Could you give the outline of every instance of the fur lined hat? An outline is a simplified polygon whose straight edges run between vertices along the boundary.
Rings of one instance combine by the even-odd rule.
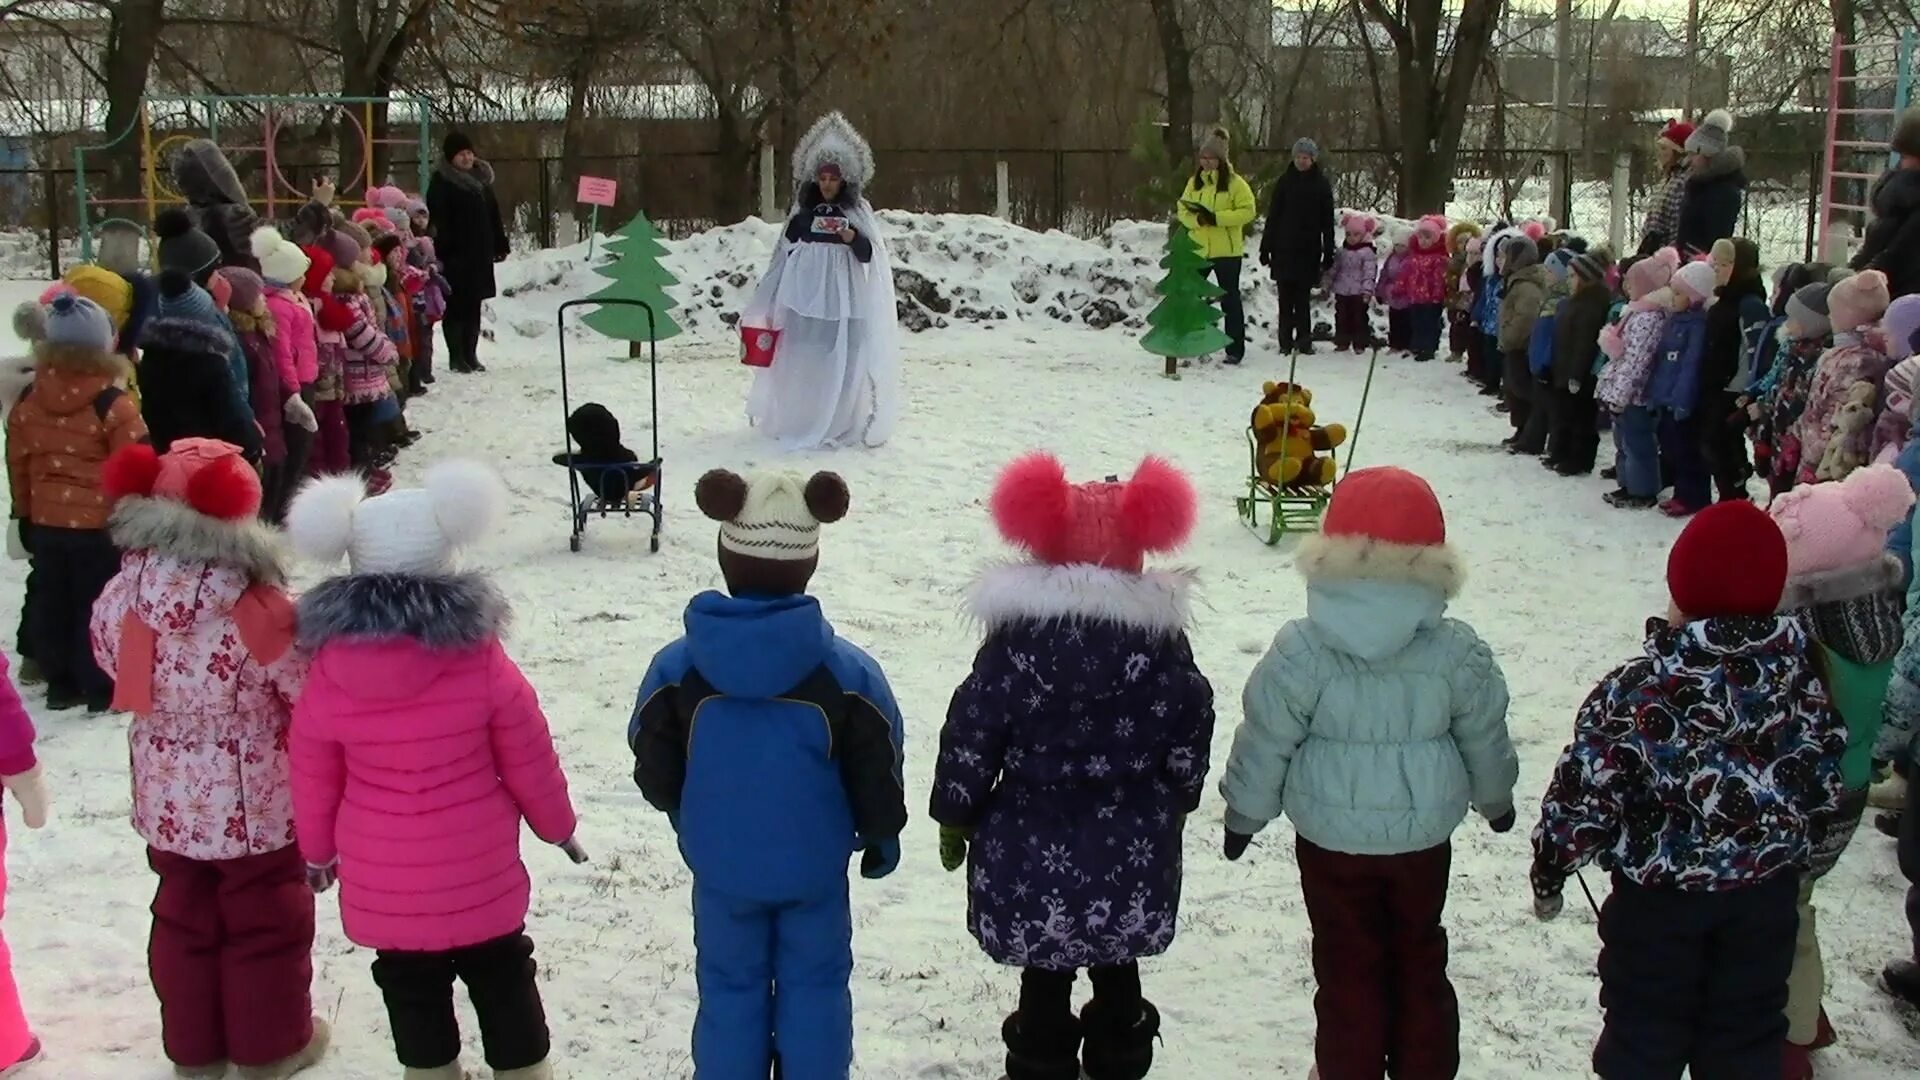
[[[1000,535],[1045,565],[1088,565],[1131,574],[1143,573],[1145,554],[1175,551],[1186,542],[1196,519],[1196,494],[1189,478],[1166,460],[1151,456],[1142,460],[1129,480],[1110,479],[1076,484],[1069,482],[1063,464],[1051,454],[1038,451],[1016,460],[1003,471],[990,498],[990,508]]]
[[[1224,163],[1231,163],[1230,146],[1230,134],[1224,125],[1213,125],[1196,150],[1196,157],[1210,156],[1217,158]]]
[[[1451,600],[1466,582],[1463,562],[1448,544],[1444,515],[1435,493],[1425,480],[1403,468],[1383,466],[1356,470],[1340,481],[1323,517],[1321,531],[1303,543],[1296,558],[1297,568],[1310,580],[1354,579],[1414,583],[1432,587]]]
[[[805,480],[792,472],[763,472],[744,478],[733,472],[715,469],[702,476],[696,486],[696,503],[709,519],[719,522],[718,557],[723,575],[733,595],[796,595],[804,592],[818,564],[820,527],[843,520],[851,502],[845,481],[832,472],[820,472]]]
[[[308,484],[295,499],[287,514],[287,532],[296,550],[308,558],[331,565],[345,555],[354,575],[442,576],[453,572],[456,551],[486,535],[504,512],[507,496],[505,485],[493,470],[476,462],[448,460],[429,468],[422,488],[395,489],[369,499],[362,479],[351,475],[322,478]]]
[[[1709,158],[1716,157],[1725,152],[1730,144],[1730,133],[1734,125],[1734,119],[1726,109],[1716,109],[1709,113],[1684,141],[1685,153],[1702,155]]]
[[[1475,222],[1463,220],[1455,222],[1447,229],[1448,252],[1456,254],[1464,253],[1468,244],[1482,235],[1481,227]]]

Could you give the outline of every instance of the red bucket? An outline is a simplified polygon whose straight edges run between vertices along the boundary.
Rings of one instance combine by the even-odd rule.
[[[741,326],[740,331],[743,346],[742,365],[761,368],[770,367],[773,361],[780,331],[768,328]]]

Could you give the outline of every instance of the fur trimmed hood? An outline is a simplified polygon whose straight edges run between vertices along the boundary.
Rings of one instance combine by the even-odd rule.
[[[302,647],[312,651],[339,639],[374,640],[412,638],[427,648],[451,650],[471,648],[504,634],[510,621],[510,606],[495,584],[479,574],[424,576],[392,574],[357,574],[333,578],[305,594],[298,603],[298,640]]]
[[[1191,592],[1198,578],[1188,570],[1159,570],[1133,574],[1084,563],[1060,565],[1009,563],[986,569],[969,588],[965,603],[968,615],[990,631],[1020,622],[1082,622],[1108,624],[1171,635],[1184,631],[1191,623]]]
[[[76,345],[52,345],[43,341],[34,345],[32,354],[36,363],[61,372],[81,376],[105,376],[119,378],[131,373],[132,365],[123,355],[111,351]]]
[[[1430,587],[1449,600],[1457,596],[1466,582],[1465,564],[1450,545],[1416,546],[1355,537],[1315,534],[1302,541],[1295,557],[1295,567],[1310,584],[1339,580],[1361,580],[1397,584],[1412,584]]]
[[[476,193],[494,184],[495,174],[490,164],[483,159],[476,158],[471,169],[461,169],[450,161],[442,161],[436,167],[436,174],[457,187]]]
[[[1808,574],[1788,580],[1778,610],[1785,613],[1817,605],[1844,602],[1880,593],[1900,592],[1905,573],[1897,557],[1883,553],[1875,560],[1837,569]]]
[[[124,550],[149,550],[176,558],[238,569],[257,582],[284,588],[287,580],[285,551],[279,534],[256,518],[241,522],[224,522],[196,512],[190,507],[173,499],[126,495],[115,504],[107,526],[116,545]]]
[[[150,321],[142,334],[140,341],[142,349],[180,354],[211,355],[226,358],[235,346],[232,337],[220,328],[188,318],[168,316]]]

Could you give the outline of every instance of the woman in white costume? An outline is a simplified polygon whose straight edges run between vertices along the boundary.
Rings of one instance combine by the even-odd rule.
[[[843,115],[833,111],[817,121],[793,152],[793,169],[797,191],[784,235],[742,318],[742,326],[778,330],[772,364],[758,372],[748,400],[748,416],[755,427],[791,450],[883,445],[890,437],[900,409],[894,283],[879,223],[863,193],[874,172],[871,149]]]

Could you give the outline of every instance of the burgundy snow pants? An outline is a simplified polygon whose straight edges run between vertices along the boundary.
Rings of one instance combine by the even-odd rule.
[[[198,860],[149,848],[149,864],[161,879],[153,903],[149,950],[150,978],[161,1005],[163,1044],[168,1058],[178,1066],[196,1068],[228,1061],[241,1066],[271,1064],[299,1052],[312,1039],[311,956],[315,928],[314,901],[296,845],[270,853],[220,861]]]
[[[1297,838],[1296,847],[1304,897],[1313,932],[1312,953],[1317,984],[1315,1057],[1321,1080],[1452,1080],[1459,1067],[1459,1026],[1457,998],[1446,974],[1447,941],[1441,922],[1450,872],[1450,844],[1392,857],[1341,854]]]

